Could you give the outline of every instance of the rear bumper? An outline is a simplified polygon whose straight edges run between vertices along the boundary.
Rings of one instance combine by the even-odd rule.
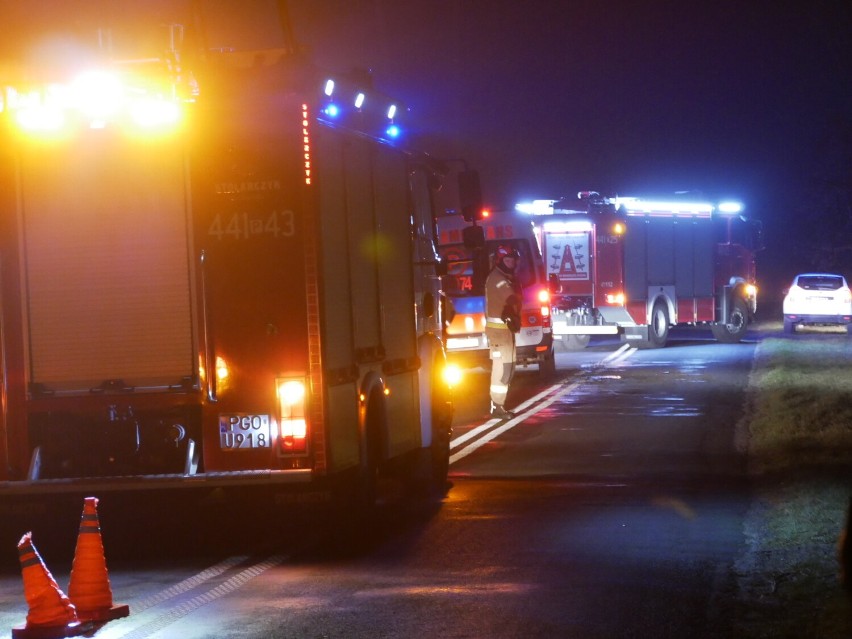
[[[852,315],[834,315],[812,314],[784,314],[785,321],[797,324],[822,325],[847,325],[852,324]]]
[[[128,476],[70,479],[50,479],[0,482],[0,496],[9,495],[30,495],[70,493],[93,493],[151,491],[174,489],[207,489],[250,486],[280,486],[305,487],[317,478],[311,469],[292,469],[290,470],[262,470],[201,473],[194,475],[173,474],[163,475]]]
[[[490,367],[490,353],[487,339],[484,333],[476,334],[446,337],[447,356],[448,360],[461,365],[473,367],[478,366]],[[516,336],[516,361],[519,365],[524,364],[536,363],[551,353],[553,342],[553,336],[548,328],[523,326]]]

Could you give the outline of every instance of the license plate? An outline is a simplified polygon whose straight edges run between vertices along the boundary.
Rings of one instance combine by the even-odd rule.
[[[449,350],[465,348],[474,348],[480,346],[480,341],[478,337],[469,337],[465,338],[447,338],[447,349]]]
[[[220,448],[224,450],[240,450],[264,448],[271,448],[270,423],[270,416],[254,414],[220,414],[219,419],[220,441]]]

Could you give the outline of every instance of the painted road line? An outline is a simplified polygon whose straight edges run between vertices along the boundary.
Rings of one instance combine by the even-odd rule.
[[[626,343],[615,351],[611,353],[601,360],[598,365],[606,366],[617,360],[618,361],[630,355],[636,349],[628,344]]]
[[[133,604],[133,612],[137,614],[162,602],[180,595],[199,586],[204,583],[230,570],[249,559],[248,556],[235,556],[227,559],[217,564],[154,595]]]
[[[285,561],[288,557],[281,555],[275,555],[247,567],[219,584],[210,584],[207,590],[191,598],[182,596],[185,592],[198,589],[192,586],[188,588],[179,588],[177,592],[166,597],[146,612],[135,616],[135,603],[130,602],[131,616],[110,623],[109,626],[98,632],[99,639],[146,639],[166,628],[196,610],[234,592],[259,575]],[[199,581],[204,582],[209,580],[209,575]],[[193,582],[193,578],[182,583]],[[163,592],[172,593],[171,588]]]
[[[504,421],[500,419],[490,419],[481,425],[454,439],[450,443],[451,450],[459,446]],[[563,386],[561,384],[557,384],[520,404],[514,411],[517,413],[522,411]]]
[[[495,428],[502,420],[491,419],[461,436],[451,441],[450,446],[451,450],[476,437],[481,436],[467,446],[451,455],[449,461],[450,465],[467,456],[485,444],[511,429],[531,416],[536,414],[553,404],[555,401],[578,388],[587,378],[583,377],[567,385],[559,384],[553,386],[526,401],[515,408],[516,416]],[[620,363],[635,353],[637,349],[626,344],[603,359],[596,367],[606,367],[615,365]]]
[[[523,413],[517,415],[513,418],[507,421],[501,426],[492,430],[459,451],[450,456],[449,464],[451,464],[467,456],[482,446],[504,433],[533,415],[548,407],[556,400],[580,386],[583,380],[578,380],[565,387],[559,392],[555,393],[547,400],[535,405],[529,410]]]
[[[616,353],[617,356],[612,358],[606,362],[605,366],[613,366],[619,364],[632,355],[637,351],[637,348],[630,346],[626,344],[620,351]]]

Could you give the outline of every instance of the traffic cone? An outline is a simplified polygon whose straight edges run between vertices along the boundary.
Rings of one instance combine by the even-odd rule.
[[[91,629],[91,624],[82,624],[79,620],[74,606],[66,595],[59,588],[55,580],[46,567],[32,542],[32,532],[27,532],[18,543],[18,550],[22,573],[25,597],[29,607],[25,626],[12,628],[12,638],[17,639],[54,639],[77,636]]]
[[[97,511],[98,498],[88,496],[84,501],[84,505],[75,554],[72,566],[68,595],[77,609],[78,618],[85,621],[108,621],[129,615],[129,605],[113,605],[112,593],[106,565]]]

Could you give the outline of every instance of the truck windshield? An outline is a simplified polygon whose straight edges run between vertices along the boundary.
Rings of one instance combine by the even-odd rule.
[[[488,269],[493,265],[493,256],[499,245],[514,247],[519,253],[520,257],[516,271],[517,278],[524,289],[537,283],[537,275],[533,260],[533,254],[528,241],[524,240],[487,241],[484,250],[488,256],[486,267],[486,260],[481,260],[483,267],[476,267],[476,256],[473,250],[467,248],[461,244],[443,245],[439,250],[441,257],[447,262],[448,273],[444,280],[444,291],[449,295],[458,297],[465,296],[480,296],[484,294],[484,284]]]

